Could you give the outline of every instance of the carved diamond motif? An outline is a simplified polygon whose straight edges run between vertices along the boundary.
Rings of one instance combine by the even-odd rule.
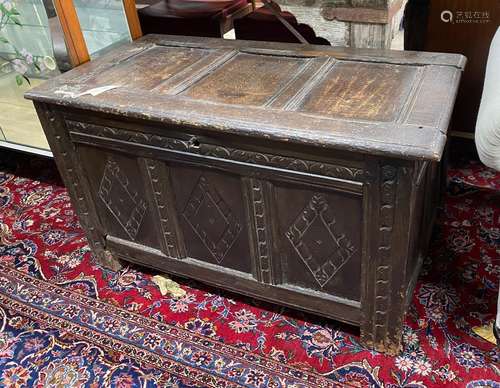
[[[355,252],[355,248],[346,236],[338,231],[338,227],[334,216],[332,210],[323,195],[319,194],[315,194],[287,231],[286,236],[292,245],[298,255],[312,274],[319,285],[323,288],[328,282],[352,256]]]
[[[130,188],[129,181],[127,177],[121,170],[119,166],[111,157],[107,162],[104,171],[103,176],[101,180],[98,194],[108,209],[115,217],[131,239],[135,241],[138,231],[144,217],[146,210],[146,202],[142,199],[140,199],[138,193]]]
[[[220,264],[235,241],[242,228],[233,215],[229,207],[219,194],[203,175],[202,175],[194,189],[183,212],[184,217],[195,232],[218,263]]]

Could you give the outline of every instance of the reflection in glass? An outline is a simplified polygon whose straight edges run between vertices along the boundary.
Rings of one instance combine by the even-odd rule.
[[[44,149],[49,148],[31,102],[24,99],[23,95],[26,90],[41,83],[46,79],[59,73],[53,55],[47,15],[42,0],[0,0],[0,141],[14,143]]]
[[[90,56],[94,58],[106,51],[110,48],[123,43],[131,41],[130,34],[122,0],[74,0],[74,4],[77,12],[80,24]]]
[[[4,146],[21,149],[28,147],[34,152],[49,154],[49,147],[31,101],[25,100],[23,96],[26,90],[37,85],[67,69],[71,67],[67,54],[61,28],[51,0],[0,0],[0,147]],[[122,0],[74,0],[75,7],[90,56],[94,58],[110,48],[131,40]]]

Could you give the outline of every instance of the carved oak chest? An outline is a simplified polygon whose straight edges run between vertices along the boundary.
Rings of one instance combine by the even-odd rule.
[[[439,182],[439,164],[445,144],[447,128],[465,58],[449,54],[340,49],[328,47],[150,35],[54,79],[27,93],[36,107],[59,168],[93,250],[105,265],[115,268],[122,259],[178,275],[190,277],[226,289],[311,312],[359,326],[364,345],[394,354],[400,349],[403,318],[430,235]]]

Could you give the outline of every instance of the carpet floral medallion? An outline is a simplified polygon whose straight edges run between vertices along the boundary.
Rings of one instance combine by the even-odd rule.
[[[136,267],[114,272],[98,266],[90,252],[65,189],[52,178],[41,179],[53,166],[43,169],[38,165],[22,170],[0,164],[0,251],[0,386],[11,387],[367,387],[500,387],[500,350],[472,333],[472,327],[485,324],[494,318],[500,268],[500,175],[477,164],[449,171],[449,189],[435,229],[431,251],[424,264],[405,323],[403,353],[393,358],[362,348],[355,330],[331,321],[227,293],[191,281],[176,279],[187,293],[181,297],[163,296],[150,278],[155,274]]]

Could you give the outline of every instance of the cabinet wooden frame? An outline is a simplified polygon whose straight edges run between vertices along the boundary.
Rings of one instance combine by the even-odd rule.
[[[78,17],[78,15],[74,5],[73,0],[53,0],[53,2],[63,33],[69,59],[73,68],[91,60]],[[142,34],[136,8],[135,0],[122,0],[127,23],[132,40],[140,38]]]

